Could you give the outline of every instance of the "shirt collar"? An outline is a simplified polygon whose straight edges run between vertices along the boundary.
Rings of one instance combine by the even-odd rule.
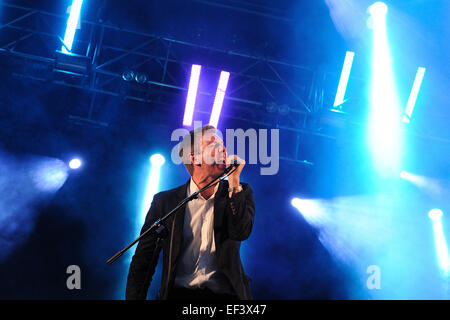
[[[191,177],[189,185],[187,189],[188,196],[195,192],[197,192],[199,189],[195,182],[194,182],[192,177]],[[217,182],[215,186],[214,187],[214,191],[213,195],[209,198],[208,199],[208,200],[213,199],[218,189],[220,182]],[[197,195],[202,198],[203,200],[207,200],[203,198],[201,194]]]

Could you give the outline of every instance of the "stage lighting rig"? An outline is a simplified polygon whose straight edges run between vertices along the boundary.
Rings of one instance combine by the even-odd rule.
[[[134,80],[135,76],[134,72],[131,70],[127,70],[122,73],[122,79],[127,82],[129,82],[133,80]]]
[[[64,73],[71,75],[80,76],[87,76],[90,74],[92,65],[91,58],[83,55],[79,55],[71,53],[65,53],[61,51],[56,51],[55,60],[54,71]]]

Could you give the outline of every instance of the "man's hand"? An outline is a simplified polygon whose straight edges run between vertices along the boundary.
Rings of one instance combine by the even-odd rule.
[[[228,167],[234,161],[238,161],[239,165],[232,174],[228,176],[228,180],[230,188],[231,187],[238,187],[240,183],[240,181],[239,177],[245,164],[246,164],[245,160],[244,160],[240,158],[236,155],[229,155],[226,160],[226,163]]]

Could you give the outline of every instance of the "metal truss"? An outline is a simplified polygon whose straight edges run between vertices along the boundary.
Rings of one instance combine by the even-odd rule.
[[[35,68],[24,68],[14,71],[14,75],[65,87],[76,88],[90,94],[90,102],[83,117],[68,115],[69,120],[79,124],[107,127],[109,123],[93,117],[94,109],[102,107],[95,101],[102,95],[161,106],[162,112],[183,100],[186,96],[191,64],[202,64],[202,75],[208,83],[216,84],[221,70],[229,71],[231,75],[225,99],[226,107],[221,116],[248,122],[255,126],[277,128],[290,131],[296,134],[296,151],[294,156],[285,159],[303,163],[310,163],[299,158],[299,146],[304,136],[309,134],[331,139],[337,138],[333,133],[322,130],[325,122],[351,122],[347,115],[328,112],[335,94],[326,90],[324,82],[338,75],[268,57],[259,56],[244,52],[210,46],[159,35],[131,30],[102,22],[82,20],[73,47],[78,56],[84,57],[88,64],[85,73],[76,73],[58,68],[57,50],[61,49],[62,39],[53,26],[64,24],[67,16],[1,2],[3,14],[8,20],[0,26],[0,53],[35,64]],[[213,99],[216,89],[214,85],[198,92],[206,99]],[[140,75],[140,83],[124,80],[124,76],[128,72]],[[210,114],[210,105],[204,104],[196,107],[196,113]],[[220,5],[207,0],[209,5]]]
[[[94,93],[113,94],[118,85],[123,82],[122,75],[125,70],[140,70],[145,73],[147,85],[164,89],[172,89],[183,95],[187,89],[186,84],[192,62],[202,64],[202,68],[210,72],[217,72],[224,69],[231,73],[230,86],[225,99],[234,102],[252,107],[264,107],[267,102],[273,102],[278,105],[288,104],[293,113],[309,113],[315,108],[306,97],[310,92],[315,71],[310,68],[268,58],[194,43],[147,33],[134,31],[103,23],[83,20],[75,41],[75,51],[89,57],[93,66],[88,89]],[[52,21],[65,21],[65,16],[6,3],[2,3],[4,8],[15,12],[16,16],[1,26],[0,31],[15,32],[15,36],[9,41],[0,43],[2,52],[37,61],[50,63],[54,62],[55,50],[60,48],[61,37],[56,32],[47,30]],[[43,48],[48,48],[47,52],[40,50],[39,54],[25,49],[32,38],[39,38]],[[216,94],[210,90],[199,94],[208,95]],[[130,96],[130,99],[143,100],[139,97]],[[117,43],[117,38],[129,40]],[[202,61],[200,57],[207,57],[208,61]],[[189,58],[182,57],[187,51]]]

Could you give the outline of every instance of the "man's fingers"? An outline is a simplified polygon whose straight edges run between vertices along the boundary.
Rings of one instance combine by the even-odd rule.
[[[245,160],[244,160],[240,158],[236,155],[231,155],[227,157],[227,165],[232,165],[230,164],[234,161],[236,161],[238,162],[240,167],[244,166],[246,164]]]

